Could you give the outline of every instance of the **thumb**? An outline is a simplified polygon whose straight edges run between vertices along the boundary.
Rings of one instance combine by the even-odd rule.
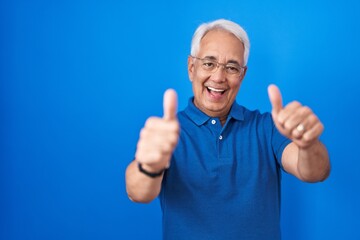
[[[169,89],[165,91],[163,99],[163,118],[167,120],[172,120],[176,118],[177,110],[177,95],[176,91],[172,89]]]
[[[272,84],[268,86],[268,93],[269,97],[272,107],[272,113],[275,114],[279,113],[282,108],[283,108],[282,103],[282,97],[281,93],[279,89],[276,85]]]

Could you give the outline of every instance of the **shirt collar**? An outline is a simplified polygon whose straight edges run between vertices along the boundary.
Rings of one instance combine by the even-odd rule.
[[[189,99],[188,105],[185,109],[184,111],[193,122],[199,126],[202,125],[208,121],[211,117],[210,117],[204,113],[193,104],[194,96]],[[244,120],[244,108],[236,103],[236,101],[235,101],[232,106],[230,110],[228,118],[230,117],[240,121]]]

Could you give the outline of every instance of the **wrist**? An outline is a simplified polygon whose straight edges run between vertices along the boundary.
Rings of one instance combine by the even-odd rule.
[[[142,173],[149,177],[154,178],[162,176],[166,168],[162,168],[159,170],[155,170],[149,167],[148,165],[138,162],[138,170]]]
[[[299,149],[305,151],[311,151],[312,149],[316,149],[321,145],[322,145],[321,141],[318,139],[317,139],[313,140],[314,141],[308,143],[304,146],[298,145]]]

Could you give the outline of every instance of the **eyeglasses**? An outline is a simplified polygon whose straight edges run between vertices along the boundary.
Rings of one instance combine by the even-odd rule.
[[[190,56],[193,58],[201,61],[201,66],[204,71],[211,73],[215,73],[219,67],[220,66],[222,66],[225,70],[226,73],[231,76],[238,77],[244,72],[245,67],[238,65],[240,64],[232,63],[225,63],[227,64],[220,63],[217,61],[213,59],[205,57],[206,58],[199,58],[194,56]]]

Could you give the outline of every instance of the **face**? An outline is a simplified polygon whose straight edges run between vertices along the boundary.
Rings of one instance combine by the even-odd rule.
[[[190,80],[192,84],[194,95],[194,104],[202,111],[209,116],[214,117],[226,117],[235,99],[246,72],[246,67],[240,76],[236,76],[227,74],[224,68],[220,66],[215,72],[211,73],[204,70],[201,66],[202,62],[201,61],[190,56],[188,60],[188,72]],[[232,34],[223,30],[211,30],[203,37],[200,43],[200,47],[196,57],[201,58],[211,58],[222,64],[232,63],[236,63],[243,67],[244,62],[243,58],[244,54],[244,48],[242,42]]]

